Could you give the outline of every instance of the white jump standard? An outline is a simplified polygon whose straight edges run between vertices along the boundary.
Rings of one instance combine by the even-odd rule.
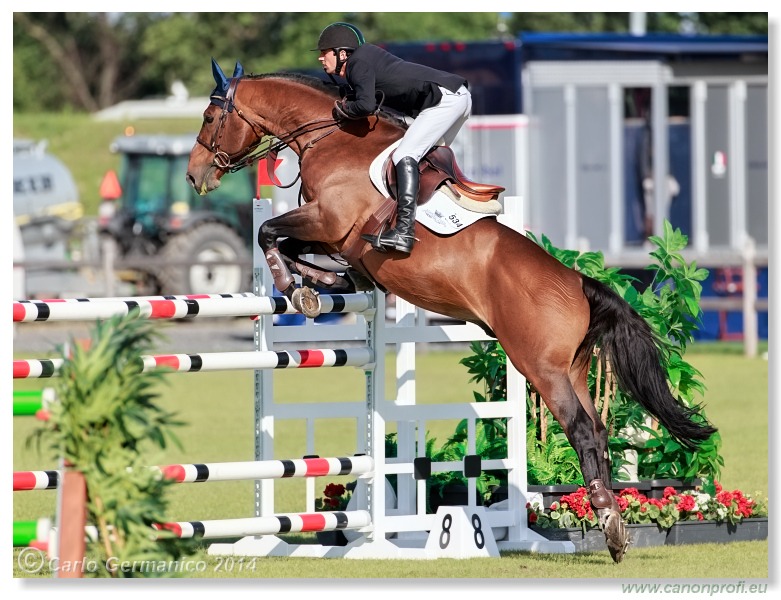
[[[211,544],[208,553],[217,555],[427,559],[449,557],[499,556],[499,549],[550,552],[575,552],[572,542],[552,542],[528,529],[526,507],[525,380],[508,365],[508,397],[507,402],[416,405],[414,382],[415,343],[490,340],[476,325],[424,325],[423,312],[396,298],[397,326],[385,326],[384,293],[375,290],[373,309],[365,312],[362,334],[355,338],[350,326],[276,327],[269,316],[256,320],[256,350],[271,351],[276,342],[365,340],[378,360],[365,367],[365,402],[275,403],[273,391],[273,371],[257,371],[255,401],[256,461],[274,458],[275,421],[306,419],[308,451],[314,452],[314,424],[332,418],[354,418],[357,426],[356,453],[365,453],[374,459],[373,478],[360,478],[347,510],[367,510],[372,523],[358,532],[346,532],[347,546],[323,546],[319,544],[291,544],[276,535],[249,535],[234,543]],[[425,461],[426,427],[429,421],[467,419],[469,462],[429,463],[431,473],[463,470],[468,482],[470,504],[464,507],[439,507],[437,514],[426,514],[426,477],[417,471],[416,462]],[[508,458],[481,462],[475,451],[475,422],[485,418],[506,418],[508,437]],[[491,510],[475,505],[475,477],[489,468],[507,470],[509,501],[503,510]],[[256,481],[256,517],[274,517],[274,479]],[[397,397],[385,398],[385,361],[379,358],[385,355],[387,344],[396,344],[397,354],[396,366]],[[271,292],[273,283],[262,252],[255,248],[256,295]],[[398,458],[385,458],[385,437],[390,423],[396,423]],[[271,215],[270,202],[255,200],[255,227]],[[307,480],[307,503],[314,500],[313,480]],[[386,477],[396,475],[397,484],[395,498]],[[514,214],[515,224],[504,219],[506,225],[518,228],[520,211]],[[495,532],[503,539],[496,543]]]

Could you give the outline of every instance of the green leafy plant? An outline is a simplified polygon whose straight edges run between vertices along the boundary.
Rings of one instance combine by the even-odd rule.
[[[468,482],[461,471],[434,472],[427,480],[427,503],[430,499],[432,494],[436,494],[441,500],[444,496],[446,488],[452,485],[461,485],[466,486]],[[427,438],[425,455],[433,462],[451,462],[458,461],[463,459],[463,454],[459,454],[459,449],[452,446],[446,443],[439,448],[435,448],[436,442],[436,438]],[[428,508],[432,509],[429,503]]]
[[[55,387],[58,401],[50,407],[51,419],[33,434],[31,441],[45,442],[55,458],[62,457],[69,468],[82,472],[86,480],[88,521],[97,527],[99,539],[89,544],[88,551],[97,555],[101,567],[95,576],[126,577],[162,576],[169,574],[152,569],[117,569],[126,561],[148,561],[152,563],[175,560],[195,550],[194,541],[175,538],[169,531],[155,531],[154,526],[164,522],[168,503],[165,495],[173,482],[163,477],[158,470],[149,468],[148,452],[156,448],[162,450],[171,442],[179,444],[171,428],[182,424],[158,404],[154,386],[162,381],[163,370],[144,371],[141,357],[161,335],[159,323],[138,319],[136,313],[125,317],[115,317],[96,324],[88,344],[80,344],[73,340],[61,350],[63,362]]]
[[[548,436],[547,442],[543,442],[536,437],[536,425],[531,421],[527,426],[527,482],[532,485],[556,485],[568,483],[575,484],[584,484],[577,455],[562,431]]]

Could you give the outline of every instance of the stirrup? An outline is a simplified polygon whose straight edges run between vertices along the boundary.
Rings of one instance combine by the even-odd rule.
[[[365,234],[361,235],[361,239],[370,243],[375,250],[379,252],[386,252],[386,248],[380,244],[380,235],[375,235]]]
[[[384,235],[379,236],[378,243],[384,248],[391,249],[408,254],[410,254],[416,240],[413,234],[402,234],[395,230],[392,230]]]
[[[384,253],[388,250],[380,244],[380,237],[388,231],[389,231],[384,223],[379,231],[377,235],[365,234],[361,235],[361,239],[368,242],[372,245],[373,249],[380,253]]]

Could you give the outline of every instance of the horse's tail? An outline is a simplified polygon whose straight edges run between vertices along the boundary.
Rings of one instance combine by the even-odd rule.
[[[672,395],[662,363],[663,353],[659,340],[646,321],[622,298],[607,286],[587,276],[583,276],[583,289],[590,306],[590,326],[576,354],[576,360],[588,360],[596,346],[600,347],[602,358],[608,360],[620,388],[634,399],[650,414],[663,424],[673,437],[688,448],[696,448],[699,443],[709,438],[717,430],[694,408],[685,406]]]

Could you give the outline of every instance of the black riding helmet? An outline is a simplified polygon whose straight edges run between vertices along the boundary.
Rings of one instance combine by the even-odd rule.
[[[337,22],[328,26],[321,32],[316,50],[320,51],[332,49],[339,50],[339,49],[354,50],[365,43],[365,38],[358,28],[350,24],[342,22]]]

